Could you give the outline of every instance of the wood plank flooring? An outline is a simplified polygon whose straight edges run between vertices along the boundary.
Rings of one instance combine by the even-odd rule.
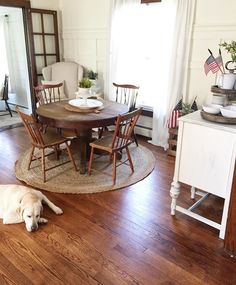
[[[61,194],[44,192],[54,203],[62,208],[65,213],[61,216],[57,216],[45,206],[44,215],[50,222],[46,225],[40,225],[39,230],[33,233],[27,233],[24,224],[10,225],[4,225],[0,221],[0,284],[79,284],[101,284],[105,285],[142,284],[150,285],[165,284],[186,284],[190,285],[201,284],[236,284],[236,259],[229,257],[223,248],[223,241],[218,238],[218,231],[178,212],[174,218],[170,214],[170,201],[169,192],[174,170],[174,158],[169,156],[160,148],[151,145],[140,138],[141,144],[148,146],[153,152],[156,158],[156,166],[153,172],[144,180],[128,188],[116,191],[85,195]],[[22,184],[14,177],[14,165],[20,153],[30,146],[29,141],[23,127],[0,131],[0,184]],[[211,197],[197,211],[220,222],[223,203],[222,199]],[[180,203],[185,206],[191,203],[188,187],[183,185]]]

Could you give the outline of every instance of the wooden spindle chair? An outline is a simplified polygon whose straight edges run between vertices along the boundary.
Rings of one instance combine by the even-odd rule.
[[[63,85],[63,83],[58,83],[60,84],[55,84],[39,85],[35,87],[34,88],[34,93],[36,98],[36,102],[40,105],[61,101],[62,97],[61,99],[62,94],[60,94],[60,87],[64,86]]]
[[[8,86],[9,76],[7,75],[5,75],[4,84],[2,90],[2,100],[4,100],[6,107],[6,109],[9,113],[12,118],[12,115],[13,117],[12,112],[9,106],[8,101],[9,97],[8,96],[8,88],[9,90]],[[8,114],[4,114],[0,116],[7,115],[8,115]]]
[[[116,168],[120,165],[125,163],[125,165],[128,160],[132,172],[134,172],[134,168],[128,146],[132,143],[132,136],[135,126],[140,115],[143,109],[141,108],[135,110],[124,115],[119,115],[116,121],[114,133],[103,137],[95,141],[90,143],[91,150],[88,170],[88,174],[91,175],[91,171],[94,154],[94,149],[102,150],[108,153],[110,157],[110,162],[113,157],[113,183],[116,184]],[[128,157],[126,160],[121,162],[117,166],[117,153],[123,151],[121,150],[125,149]]]
[[[116,92],[115,90],[116,98],[116,102],[128,105],[129,109],[129,113],[130,112],[136,109],[136,104],[139,88],[140,87],[129,84],[121,84],[113,83],[113,86],[116,87]]]
[[[63,99],[62,95],[59,88],[63,86],[63,82],[60,83],[56,84],[45,84],[34,87],[34,92],[36,100],[36,107],[46,104],[53,103],[60,101]],[[57,130],[64,136],[68,138],[72,138],[76,137],[76,133],[75,130],[71,130],[61,129],[61,128]],[[48,128],[49,127],[45,125],[43,126],[44,132],[46,132]]]
[[[131,112],[136,109],[136,104],[139,88],[139,87],[134,85],[128,84],[121,84],[113,83],[113,85],[115,88],[115,101],[119,103],[127,105],[129,108],[129,112]],[[138,141],[136,136],[134,132],[133,132],[132,136],[133,140],[136,144],[138,147]],[[99,129],[99,138],[101,138],[103,134],[104,130],[104,127],[103,129]]]
[[[46,182],[46,171],[47,171],[71,161],[76,172],[77,168],[73,156],[69,147],[68,143],[70,139],[61,136],[56,130],[50,129],[45,133],[40,132],[41,126],[36,120],[33,115],[29,115],[24,113],[20,111],[17,106],[16,110],[21,118],[30,138],[32,146],[30,157],[28,164],[28,169],[29,171],[32,161],[40,159],[41,161],[41,165],[43,177],[43,182]],[[53,149],[57,154],[60,148],[60,144],[65,144],[67,152],[69,156],[70,160],[63,162],[51,167],[46,168],[45,163],[45,157],[49,155],[45,153],[45,149],[49,148]],[[37,157],[34,154],[35,148],[42,150],[41,151],[41,156]]]

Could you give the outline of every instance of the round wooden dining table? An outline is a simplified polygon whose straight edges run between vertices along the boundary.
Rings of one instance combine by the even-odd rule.
[[[39,106],[36,110],[39,122],[48,126],[62,129],[75,130],[76,135],[79,143],[78,152],[79,150],[80,166],[80,173],[85,175],[86,171],[86,167],[87,155],[89,148],[89,144],[92,139],[92,129],[95,128],[108,126],[114,124],[117,117],[120,113],[122,115],[128,112],[128,106],[123,104],[117,103],[112,101],[102,100],[103,106],[99,111],[95,110],[90,112],[84,112],[68,111],[68,104],[69,100],[58,101],[60,102],[51,103]]]

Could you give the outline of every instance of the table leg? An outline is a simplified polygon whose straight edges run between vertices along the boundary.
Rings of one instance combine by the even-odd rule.
[[[79,130],[77,133],[77,137],[79,140],[79,150],[80,168],[80,174],[84,174],[86,173],[86,169],[87,159],[89,152],[89,142],[91,141],[92,137],[92,130]]]

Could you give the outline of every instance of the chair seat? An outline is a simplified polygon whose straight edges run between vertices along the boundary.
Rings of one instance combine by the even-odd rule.
[[[108,151],[108,152],[112,152],[112,144],[113,134],[110,134],[108,135],[96,140],[96,141],[90,143],[90,146],[93,147]]]
[[[54,129],[47,129],[46,133],[43,133],[42,136],[43,140],[45,144],[45,147],[47,147],[51,145],[60,144],[68,140],[66,139],[68,138],[63,137],[60,133],[59,134],[57,129],[53,130]]]

